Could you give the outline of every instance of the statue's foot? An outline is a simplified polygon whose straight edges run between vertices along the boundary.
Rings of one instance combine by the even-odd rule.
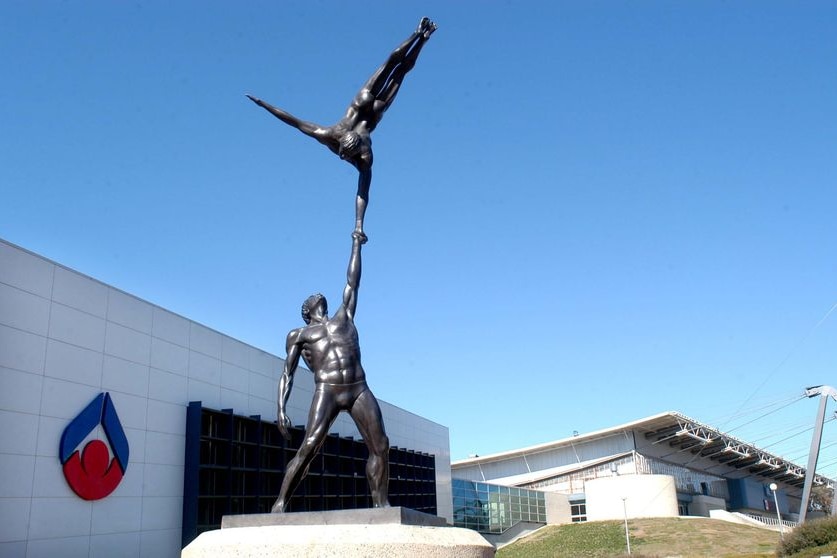
[[[271,513],[284,513],[285,511],[285,505],[283,501],[277,500],[275,504],[273,506],[271,510]]]
[[[424,40],[429,39],[433,32],[435,32],[437,28],[436,24],[428,18],[424,17],[419,25],[420,29],[419,33],[421,33]]]
[[[427,17],[423,17],[420,21],[420,22],[416,30],[417,35],[418,34],[423,34],[426,29],[427,24],[430,23],[430,19]]]

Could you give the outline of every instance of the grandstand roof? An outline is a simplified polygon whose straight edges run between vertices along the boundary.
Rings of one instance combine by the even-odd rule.
[[[677,412],[669,411],[613,427],[537,445],[453,462],[451,466],[454,476],[457,469],[499,461],[503,461],[563,448],[575,444],[607,437],[620,432],[632,431],[635,436],[643,436],[647,442],[653,445],[665,445],[683,454],[691,455],[694,459],[702,458],[726,467],[798,487],[804,485],[805,468]],[[519,484],[570,472],[591,466],[589,462],[580,462],[554,470],[541,470],[492,481],[512,484]],[[817,475],[813,481],[817,484],[835,485],[832,479]]]

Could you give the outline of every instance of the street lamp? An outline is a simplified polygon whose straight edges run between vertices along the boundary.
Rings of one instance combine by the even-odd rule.
[[[783,541],[783,525],[779,509],[777,496],[776,492],[778,487],[776,483],[770,483],[769,488],[772,492],[778,521],[779,523],[780,537]]]
[[[627,513],[626,508],[626,501],[627,497],[622,497],[623,505],[624,518],[625,532],[627,548],[627,554],[631,556],[631,551],[629,534]]]

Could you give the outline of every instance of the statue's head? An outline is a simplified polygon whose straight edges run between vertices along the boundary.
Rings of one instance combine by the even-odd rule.
[[[323,294],[318,293],[308,297],[304,302],[301,309],[301,314],[303,319],[306,324],[310,324],[312,314],[324,317],[327,315],[327,301]]]
[[[361,152],[363,145],[362,137],[356,132],[352,131],[348,131],[340,137],[339,157],[344,160],[350,160],[352,159]]]

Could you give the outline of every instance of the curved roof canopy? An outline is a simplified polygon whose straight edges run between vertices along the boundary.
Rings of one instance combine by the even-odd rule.
[[[452,462],[452,471],[468,467],[517,458],[558,449],[583,442],[611,436],[620,432],[632,431],[635,436],[642,436],[648,444],[674,449],[677,453],[690,456],[689,463],[701,458],[727,467],[732,471],[738,470],[773,481],[778,481],[800,488],[804,483],[805,469],[797,464],[759,448],[677,412],[670,411],[610,428],[538,445]],[[834,480],[816,474],[814,484],[833,486]],[[561,467],[561,474],[584,468],[590,463],[578,463],[572,468]],[[547,470],[537,472],[536,476],[543,477]]]

